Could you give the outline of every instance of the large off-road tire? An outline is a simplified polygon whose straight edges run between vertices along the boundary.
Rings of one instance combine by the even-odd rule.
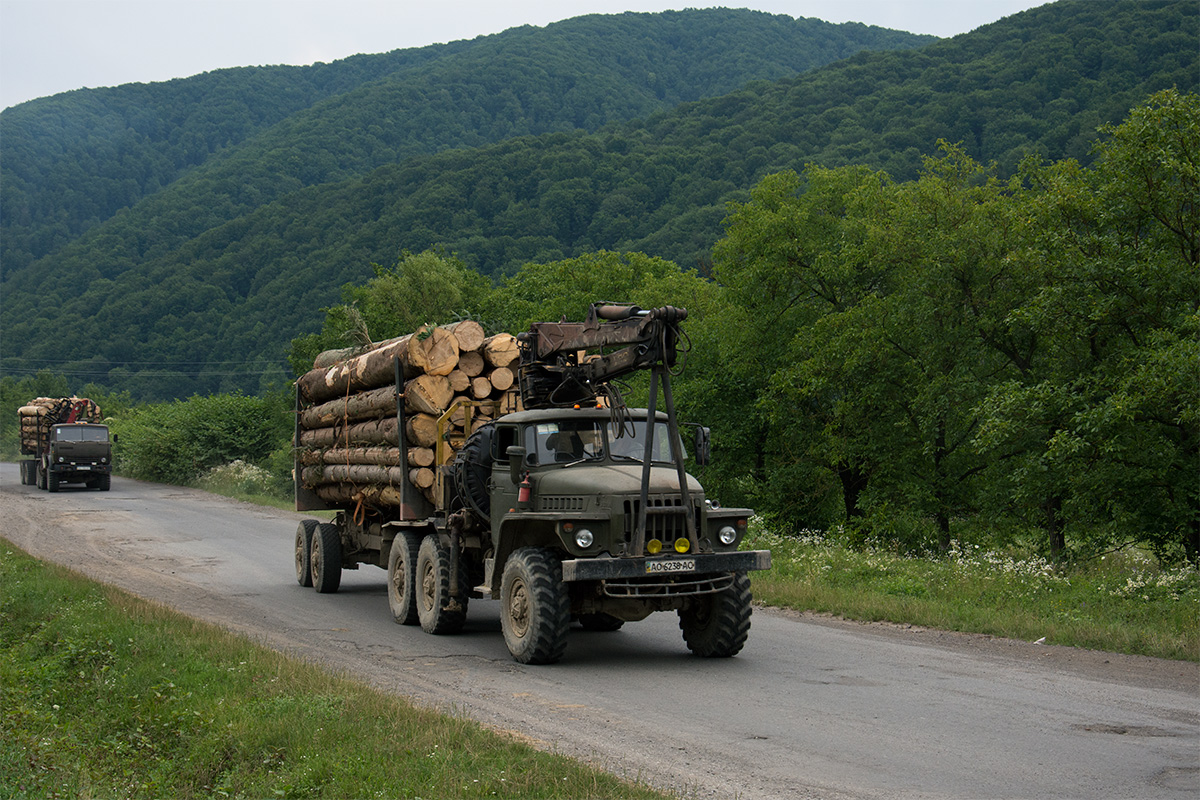
[[[54,493],[59,491],[60,485],[59,475],[52,471],[47,471],[46,478],[46,488],[49,492]]]
[[[35,469],[35,476],[36,484],[39,489],[46,490],[47,488],[46,471],[39,461]]]
[[[600,612],[598,613],[588,613],[579,615],[579,621],[584,630],[595,632],[613,632],[619,630],[624,624],[625,621],[606,613]]]
[[[421,538],[413,533],[403,532],[396,535],[389,552],[387,571],[388,577],[388,602],[395,621],[399,624],[414,625],[419,623],[417,593],[417,564]]]
[[[101,491],[110,491],[111,487],[111,474],[105,474],[100,476],[96,480],[96,484],[95,488]]]
[[[508,648],[515,661],[527,664],[548,664],[559,661],[565,652],[570,621],[570,605],[566,585],[562,580],[561,562],[553,551],[543,548],[528,547],[514,551],[504,565],[500,594],[502,631]]]
[[[449,548],[442,544],[438,535],[431,534],[422,538],[418,550],[415,574],[416,603],[419,622],[423,630],[432,634],[447,634],[459,632],[465,622],[468,600],[466,574],[460,559],[459,598],[450,597],[450,577],[451,561]]]
[[[320,523],[313,534],[310,558],[310,568],[313,587],[320,593],[335,593],[340,585],[342,562],[341,541],[337,527],[329,523]]]
[[[309,587],[313,586],[311,567],[311,551],[313,535],[319,524],[318,520],[306,519],[299,523],[294,541],[294,556],[296,576],[300,586]]]
[[[20,471],[21,485],[33,485],[35,482],[35,476],[36,461],[24,460],[20,462]]]
[[[733,584],[724,591],[695,598],[690,605],[678,612],[680,626],[687,647],[697,656],[719,658],[735,656],[743,647],[749,634],[752,603],[749,577],[744,573],[735,575]]]

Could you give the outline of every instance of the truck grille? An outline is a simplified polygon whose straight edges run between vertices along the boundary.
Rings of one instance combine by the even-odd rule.
[[[647,513],[645,541],[657,539],[663,542],[664,550],[670,550],[678,538],[688,539],[686,510],[679,496],[649,497]],[[641,504],[639,498],[624,501],[625,540],[628,544],[633,542]],[[695,522],[698,528],[700,524],[701,514],[699,506],[694,504],[693,508]]]
[[[583,497],[575,496],[543,496],[539,498],[539,510],[544,511],[584,511],[585,501]]]

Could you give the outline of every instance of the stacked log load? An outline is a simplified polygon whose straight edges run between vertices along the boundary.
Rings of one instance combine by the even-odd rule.
[[[43,443],[48,440],[51,426],[70,419],[72,409],[75,409],[74,421],[96,423],[102,422],[101,411],[95,402],[87,398],[71,397],[37,397],[17,410],[20,424],[20,446],[22,455],[36,454],[39,437]]]
[[[506,333],[488,336],[478,322],[467,320],[443,326],[423,326],[419,331],[367,347],[326,351],[316,356],[313,369],[298,379],[299,480],[303,486],[331,504],[363,503],[374,506],[400,506],[405,479],[433,503],[437,468],[449,461],[471,432],[500,415],[520,410],[516,370],[519,353],[515,337]],[[404,431],[399,430],[395,381],[395,359],[403,367]],[[452,410],[444,426],[445,436],[438,442],[439,418]]]

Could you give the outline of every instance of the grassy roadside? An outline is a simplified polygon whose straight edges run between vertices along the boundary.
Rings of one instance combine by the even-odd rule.
[[[834,614],[851,619],[905,623],[946,630],[965,631],[1045,643],[1200,662],[1200,571],[1193,567],[1165,569],[1136,553],[1116,553],[1086,564],[1061,569],[1038,557],[1020,557],[959,546],[940,559],[901,557],[882,549],[847,547],[814,532],[785,537],[754,526],[745,547],[772,550],[773,569],[753,576],[754,599],[768,605]]]
[[[6,541],[0,540],[0,765],[0,798],[103,797],[158,798],[278,797],[573,798],[664,798],[661,794],[490,731],[471,721],[429,712],[219,630],[30,557]]]

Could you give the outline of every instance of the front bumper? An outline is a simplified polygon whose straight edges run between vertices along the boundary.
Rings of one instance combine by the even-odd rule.
[[[700,575],[744,572],[769,569],[771,565],[771,551],[758,550],[724,553],[694,554],[631,558],[616,558],[609,556],[568,560],[562,562],[563,582],[633,579],[669,575]]]

